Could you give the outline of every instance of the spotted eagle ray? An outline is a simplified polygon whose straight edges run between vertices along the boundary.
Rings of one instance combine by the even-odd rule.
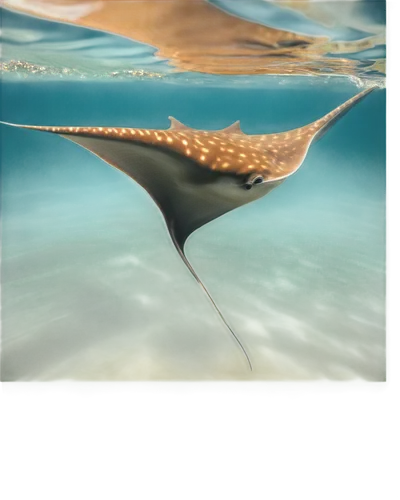
[[[243,345],[224,317],[214,300],[185,255],[185,243],[191,234],[204,225],[232,210],[264,196],[296,172],[302,164],[311,144],[319,138],[343,115],[376,87],[372,87],[359,93],[321,118],[305,126],[281,133],[249,135],[242,132],[239,121],[224,129],[211,131],[191,128],[170,116],[171,127],[165,130],[105,127],[73,127],[18,125],[2,122],[6,124],[23,128],[58,134],[84,147],[114,167],[128,175],[145,189],[157,205],[163,215],[172,241],[181,258],[211,302],[219,316],[231,333],[243,352],[251,369],[251,361]]]

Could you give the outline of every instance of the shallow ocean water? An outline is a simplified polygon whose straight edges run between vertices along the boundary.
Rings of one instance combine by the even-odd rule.
[[[141,372],[150,377],[242,377],[246,372],[240,353],[169,242],[161,216],[144,190],[97,158],[58,137],[3,128],[3,371],[9,366],[10,377],[140,377]],[[377,92],[346,116],[311,151],[307,162],[294,177],[263,199],[221,217],[191,236],[187,249],[189,257],[251,353],[259,375],[274,378],[321,377],[349,377],[382,378],[384,365],[384,138],[383,92]],[[145,123],[151,115],[154,127],[163,127],[167,109],[195,126],[219,120],[220,109],[232,108],[248,133],[271,127],[269,116],[275,116],[274,125],[283,130],[299,123],[291,90],[282,90],[282,106],[276,104],[275,92],[252,89],[238,99],[238,90],[196,89],[173,87],[165,90],[161,84],[146,85],[148,103],[142,103],[143,83],[129,99],[121,98],[120,83],[83,94],[78,85],[66,84],[59,104],[54,103],[45,119],[50,123],[61,118],[63,123],[84,123],[89,112],[96,124],[105,91],[113,105],[111,123],[129,124],[134,110],[135,123]],[[37,122],[36,112],[42,117],[50,92],[41,85],[4,86],[11,112],[14,99],[19,99],[20,115],[15,117],[16,122]],[[345,92],[319,89],[320,103],[316,102],[314,90],[303,89],[302,116],[305,123],[351,95],[352,86]],[[198,121],[190,120],[189,104],[194,102],[207,113]],[[85,116],[78,118],[69,103],[78,101],[78,94],[85,103]]]
[[[301,169],[268,196],[225,215],[192,234],[187,245],[187,256],[245,346],[253,362],[254,372],[249,372],[243,355],[170,243],[162,216],[146,192],[137,184],[85,150],[57,136],[1,126],[2,208],[2,380],[243,380],[315,380],[385,380],[385,90],[379,88],[348,113],[320,141],[313,145]],[[57,72],[35,75],[20,71],[4,72],[1,90],[1,120],[27,124],[115,126],[167,128],[169,114],[192,127],[208,129],[224,127],[239,119],[244,132],[251,134],[277,132],[301,126],[319,118],[360,90],[359,85],[384,78],[374,73],[367,78],[297,76],[175,74],[164,61],[155,61],[147,47],[122,38],[8,12],[5,18],[32,43],[6,44],[3,56],[10,50],[10,60],[31,54],[30,63],[52,68],[73,67],[79,58],[84,81],[74,75],[60,76]],[[149,75],[122,75],[122,79],[113,80],[108,72],[125,70],[131,63],[99,56],[103,42],[111,55],[131,49],[136,55],[135,68],[145,69]],[[95,53],[89,64],[62,37],[70,29],[81,32],[79,52],[84,41],[97,39]],[[336,28],[341,39],[357,38],[361,22],[376,26],[368,15]],[[64,59],[49,41],[57,28],[68,57]],[[50,55],[35,48],[35,34],[47,35]],[[249,2],[248,16],[258,16],[264,2]],[[316,30],[316,22],[309,18],[303,22]],[[299,19],[299,10],[292,10],[290,19]],[[283,8],[275,18],[286,19]]]

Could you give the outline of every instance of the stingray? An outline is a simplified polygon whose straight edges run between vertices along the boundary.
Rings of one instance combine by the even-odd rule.
[[[185,255],[185,243],[193,232],[217,218],[239,207],[263,197],[296,172],[302,164],[312,143],[322,136],[335,122],[374,89],[368,88],[350,99],[323,117],[305,126],[284,132],[269,134],[249,135],[242,132],[239,121],[221,130],[200,130],[188,127],[170,116],[171,126],[165,130],[107,127],[40,126],[7,124],[28,129],[58,134],[82,146],[130,177],[144,188],[157,205],[163,216],[171,239],[180,257],[211,302],[220,318],[229,330],[242,350],[251,369],[251,361],[243,345],[225,318],[209,292]]]

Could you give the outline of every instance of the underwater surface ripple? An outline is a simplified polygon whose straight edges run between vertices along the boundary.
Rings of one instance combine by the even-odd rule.
[[[120,3],[125,9],[118,18],[115,10],[118,3],[111,0],[85,3],[94,10],[111,5],[110,10],[105,10],[105,19],[86,16],[80,26],[76,14],[75,0],[61,4],[66,8],[60,11],[55,0],[33,0],[28,5],[22,0],[5,0],[4,7],[17,10],[1,9],[2,33],[2,50],[1,59],[3,78],[25,78],[34,77],[79,79],[92,78],[170,77],[173,81],[195,73],[206,75],[221,74],[244,75],[257,74],[344,75],[381,81],[385,73],[385,3],[381,1],[362,1],[340,2],[340,9],[336,2],[311,2],[305,1],[283,2],[220,0],[208,3],[204,0],[186,1],[180,0]],[[67,7],[70,2],[70,25],[39,18],[47,17],[56,19],[60,16],[69,19]],[[36,7],[38,18],[19,13],[17,9],[29,9],[34,13]],[[130,18],[128,31],[125,26],[124,16]]]

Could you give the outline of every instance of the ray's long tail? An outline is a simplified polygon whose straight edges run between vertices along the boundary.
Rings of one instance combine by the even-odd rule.
[[[240,348],[245,357],[250,370],[251,372],[253,369],[252,364],[249,356],[244,346],[227,321],[206,287],[199,277],[187,258],[183,250],[177,241],[173,232],[170,232],[173,242],[180,256],[192,275],[195,279],[211,303],[215,310],[218,315],[233,337]]]

